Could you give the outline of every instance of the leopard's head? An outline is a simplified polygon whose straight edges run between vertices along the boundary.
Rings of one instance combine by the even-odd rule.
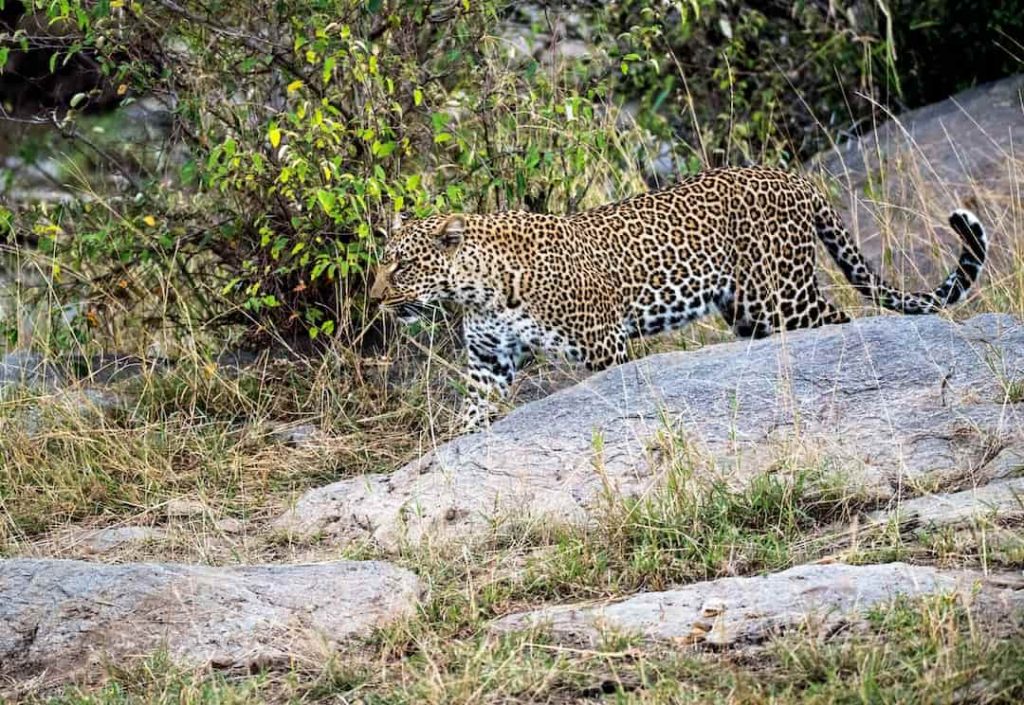
[[[466,230],[466,217],[460,215],[431,217],[393,228],[391,236],[386,240],[370,293],[370,298],[379,302],[383,309],[394,311],[402,322],[410,323],[423,316],[429,306],[445,300],[457,300],[456,280],[458,268],[455,264],[456,256],[463,243]]]

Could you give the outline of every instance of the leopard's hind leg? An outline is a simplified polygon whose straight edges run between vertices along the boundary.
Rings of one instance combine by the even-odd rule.
[[[761,338],[769,336],[779,328],[779,318],[776,312],[767,311],[759,299],[749,296],[746,292],[729,289],[716,299],[716,305],[726,322],[732,329],[736,336],[743,338]]]
[[[718,307],[726,321],[738,337],[756,339],[766,337],[781,330],[797,330],[803,328],[812,328],[828,324],[846,323],[850,320],[849,316],[837,308],[823,296],[815,283],[811,283],[800,292],[785,288],[780,296],[758,296],[752,297],[742,292],[719,298]],[[765,300],[773,302],[766,306]]]
[[[793,293],[780,305],[785,330],[796,330],[804,328],[814,328],[822,325],[844,323],[849,322],[850,318],[846,313],[840,310],[822,294],[816,283],[812,281],[801,292]]]

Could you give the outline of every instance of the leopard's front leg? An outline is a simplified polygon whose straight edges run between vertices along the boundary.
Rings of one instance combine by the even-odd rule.
[[[492,320],[470,316],[465,319],[464,330],[468,359],[466,375],[467,397],[459,414],[456,425],[461,432],[470,432],[488,424],[498,410],[497,401],[507,397],[514,378],[519,347],[518,341],[510,329]]]

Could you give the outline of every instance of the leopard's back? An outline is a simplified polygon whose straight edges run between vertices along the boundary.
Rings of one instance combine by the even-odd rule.
[[[717,309],[734,321],[768,308],[787,310],[781,322],[816,324],[825,310],[814,308],[814,223],[825,202],[807,180],[780,170],[764,168],[726,168],[703,172],[670,188],[646,194],[570,217],[580,239],[591,244],[600,259],[615,265],[608,271],[627,311],[624,323],[628,335],[649,335],[675,328]]]

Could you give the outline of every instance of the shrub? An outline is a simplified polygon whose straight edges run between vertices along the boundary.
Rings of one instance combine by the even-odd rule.
[[[123,150],[108,130],[101,146],[83,115],[91,94],[77,94],[57,127],[126,183],[120,193],[97,189],[82,201],[15,213],[14,227],[55,258],[51,272],[58,286],[87,281],[97,314],[147,303],[162,316],[303,330],[313,337],[362,326],[366,313],[360,290],[377,234],[386,229],[394,210],[421,215],[447,209],[480,210],[522,206],[563,211],[605,198],[591,186],[630,175],[628,164],[639,145],[628,127],[616,130],[617,108],[607,100],[607,83],[567,71],[555,71],[518,52],[512,37],[504,35],[496,3],[435,3],[340,0],[233,3],[83,2],[40,3],[56,22],[76,23],[80,40],[67,52],[90,52],[120,95],[158,97],[174,116],[169,138],[154,155]],[[61,275],[70,267],[81,275],[71,282]]]

